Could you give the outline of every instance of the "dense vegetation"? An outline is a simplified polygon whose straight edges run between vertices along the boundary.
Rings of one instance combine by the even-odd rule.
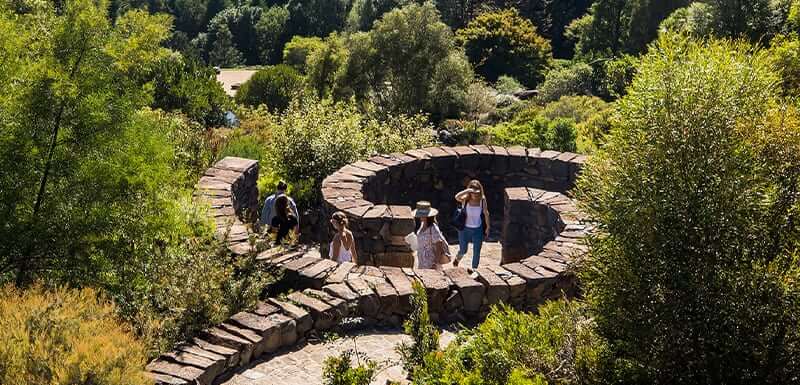
[[[0,349],[0,376],[16,370],[27,378],[5,378],[14,383],[60,382],[59,365],[70,365],[78,348],[121,354],[83,325],[120,323],[103,337],[130,346],[130,366],[138,364],[205,326],[254,303],[271,281],[252,256],[233,259],[213,235],[213,225],[191,198],[198,175],[217,159],[231,154],[261,160],[260,192],[268,193],[279,179],[288,180],[302,211],[317,209],[320,180],[340,166],[375,154],[440,143],[518,145],[594,154],[575,193],[602,231],[591,241],[591,257],[580,268],[585,298],[545,305],[536,316],[497,307],[484,324],[465,333],[448,349],[436,352],[435,335],[423,311],[416,312],[408,328],[417,343],[404,349],[407,366],[417,384],[633,383],[791,383],[800,378],[800,285],[798,222],[800,177],[800,0],[641,1],[637,0],[243,0],[90,0],[54,1],[17,0],[0,4],[0,276],[3,325],[17,340],[37,336],[53,353],[46,357],[23,343]],[[216,80],[213,66],[254,68],[258,72],[230,99]],[[38,313],[45,303],[71,303],[84,314],[53,306],[53,321],[66,324],[56,334],[4,321],[50,317]],[[350,384],[372,376],[342,357],[329,361],[331,377]],[[131,367],[105,368],[119,377],[101,383],[138,383]]]

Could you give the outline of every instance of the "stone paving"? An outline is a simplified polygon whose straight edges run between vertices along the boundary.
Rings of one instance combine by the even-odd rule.
[[[400,362],[400,358],[394,348],[402,342],[409,342],[410,338],[402,333],[401,328],[389,327],[372,327],[344,333],[327,342],[314,341],[299,345],[287,350],[283,350],[259,360],[223,379],[218,385],[314,385],[321,384],[324,361],[327,357],[337,355],[344,351],[353,350],[363,353],[370,359],[378,363],[382,368],[371,384],[378,385],[385,385],[387,380],[402,381],[406,378]],[[450,330],[442,330],[440,343],[444,348],[456,335]]]

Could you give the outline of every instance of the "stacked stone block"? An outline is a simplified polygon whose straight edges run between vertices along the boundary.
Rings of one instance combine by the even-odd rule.
[[[344,167],[323,181],[322,190],[325,203],[324,212],[329,215],[336,211],[343,211],[348,215],[359,252],[364,261],[372,265],[410,267],[413,262],[412,253],[402,238],[415,229],[415,221],[410,211],[417,201],[427,200],[440,210],[439,222],[444,232],[452,236],[456,232],[449,224],[450,216],[457,206],[453,196],[472,179],[479,179],[484,186],[493,226],[500,228],[504,217],[505,189],[512,187],[530,187],[561,193],[571,189],[586,157],[582,155],[516,147],[479,146],[433,147],[377,156]],[[323,239],[329,238],[330,234],[324,234]]]

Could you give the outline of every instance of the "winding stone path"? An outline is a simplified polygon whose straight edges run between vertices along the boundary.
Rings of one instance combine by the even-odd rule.
[[[406,376],[395,348],[401,343],[411,341],[400,328],[371,327],[355,331],[348,332],[329,342],[309,342],[276,352],[276,353],[251,364],[222,379],[219,385],[270,385],[274,384],[293,385],[314,385],[321,384],[325,358],[335,356],[347,350],[356,351],[365,354],[366,358],[378,363],[381,369],[371,383],[377,385],[385,385],[387,380],[403,381]],[[442,330],[440,344],[443,348],[456,336],[452,331]]]

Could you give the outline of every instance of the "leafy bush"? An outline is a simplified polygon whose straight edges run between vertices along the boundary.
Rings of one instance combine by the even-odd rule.
[[[581,123],[589,119],[593,116],[609,108],[609,104],[597,97],[591,96],[565,96],[544,106],[539,114],[549,120],[560,118],[566,118],[574,120],[577,123]]]
[[[510,76],[504,75],[500,75],[495,84],[495,89],[502,93],[509,94],[519,91],[523,90],[524,86],[518,81],[514,78]]]
[[[564,384],[603,383],[601,379],[606,379],[606,344],[596,333],[594,324],[581,302],[562,301],[551,302],[539,307],[537,314],[516,311],[506,306],[494,307],[485,321],[476,328],[463,331],[444,351],[428,354],[424,364],[415,373],[414,382],[418,384],[465,384],[488,385],[521,384]]]
[[[0,384],[27,385],[54,384],[140,385],[153,384],[143,373],[146,358],[144,346],[117,319],[114,305],[100,298],[100,294],[92,289],[72,290],[63,288],[51,290],[35,285],[25,291],[7,285],[0,290],[0,341]]]
[[[520,16],[515,8],[505,10],[486,12],[473,19],[462,29],[458,30],[456,35],[459,42],[464,48],[466,53],[478,72],[491,82],[497,81],[500,75],[507,75],[512,76],[528,86],[534,86],[540,82],[551,58],[551,48],[549,42],[538,34],[536,28],[531,21]]]
[[[323,48],[324,44],[321,38],[315,36],[313,37],[293,36],[291,40],[284,46],[283,55],[283,64],[289,65],[301,73],[306,73],[307,62],[309,55],[310,55],[317,50]]]
[[[638,58],[630,55],[625,55],[605,62],[603,69],[604,75],[602,81],[602,93],[605,97],[618,98],[624,96],[633,79],[637,70]]]
[[[352,364],[352,357],[354,353],[350,349],[342,352],[339,356],[332,356],[325,359],[323,373],[323,385],[369,385],[374,378],[377,371],[377,363],[367,359],[365,364],[360,364],[355,367]]]
[[[782,35],[773,39],[770,52],[777,68],[781,72],[783,93],[790,96],[795,96],[800,95],[800,39],[797,34],[793,34],[787,35]]]
[[[321,181],[342,166],[378,153],[392,153],[433,144],[433,130],[424,116],[388,115],[384,120],[378,120],[360,111],[354,102],[333,102],[328,99],[320,101],[312,97],[293,101],[285,112],[272,113],[265,109],[242,109],[241,134],[253,139],[239,139],[253,150],[263,149],[264,166],[286,180],[303,194],[295,197],[298,201],[311,204],[317,199]]]
[[[755,49],[747,44],[721,41],[696,42],[668,33],[649,49],[627,95],[619,101],[619,115],[605,145],[590,160],[579,181],[578,195],[586,212],[599,223],[603,233],[591,240],[592,257],[581,275],[600,334],[608,340],[613,356],[629,361],[646,382],[667,384],[718,383],[788,383],[800,377],[800,318],[800,271],[798,263],[800,244],[798,181],[800,177],[800,116],[796,105],[787,105],[780,99],[779,76],[767,51]]]
[[[667,31],[685,33],[699,37],[704,37],[709,36],[713,33],[715,21],[714,18],[713,6],[703,2],[692,2],[689,6],[675,10],[672,14],[661,23],[660,27],[662,31]]]
[[[285,109],[293,99],[303,92],[304,84],[302,76],[293,68],[286,65],[276,65],[256,72],[249,80],[242,84],[236,95],[236,101],[238,103],[250,106],[266,105],[269,109],[279,111]]]
[[[416,379],[418,371],[423,371],[426,363],[426,357],[431,353],[437,350],[439,346],[439,329],[431,322],[428,310],[427,294],[423,285],[419,281],[414,281],[412,285],[413,291],[411,298],[411,303],[412,309],[404,323],[404,327],[405,333],[409,335],[412,340],[411,344],[403,343],[398,346],[397,350],[400,355],[404,368],[408,374]]]
[[[593,86],[593,70],[590,65],[583,63],[577,63],[567,67],[554,69],[548,72],[544,81],[539,88],[539,100],[545,103],[555,101],[564,96],[575,95],[591,95]]]
[[[516,121],[499,124],[489,129],[492,144],[511,146],[515,145],[560,151],[576,151],[576,129],[574,120],[562,118],[550,120],[540,116],[532,120],[523,122]]]

